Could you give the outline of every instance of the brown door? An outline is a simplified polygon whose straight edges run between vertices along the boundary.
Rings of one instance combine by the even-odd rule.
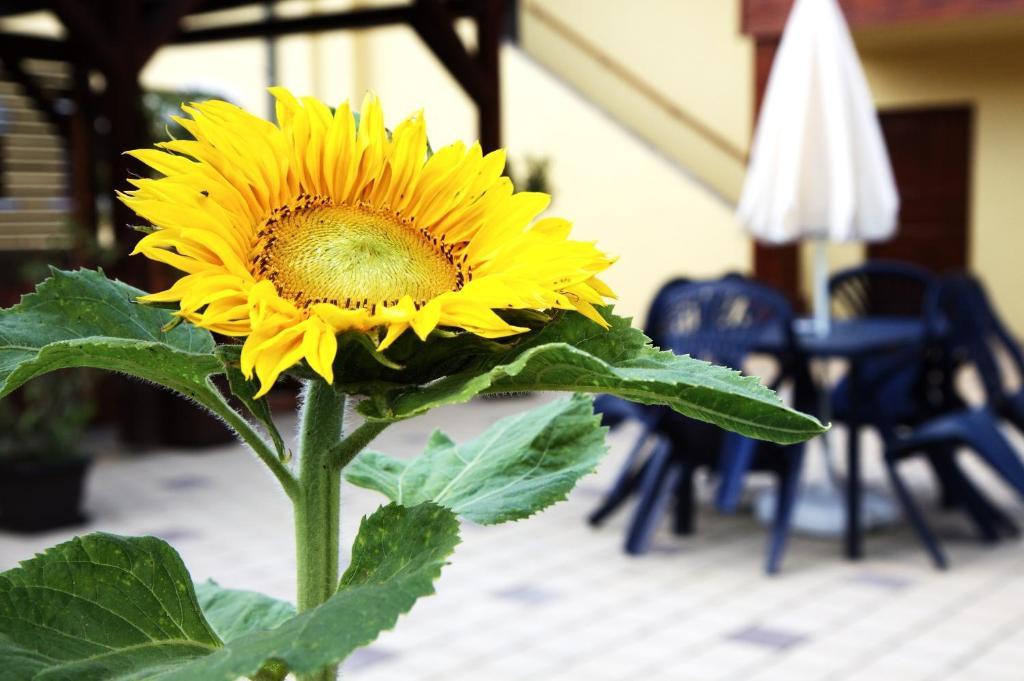
[[[901,200],[899,226],[895,237],[887,242],[871,245],[868,251],[869,257],[875,259],[893,259],[913,262],[936,272],[967,268],[969,175],[972,117],[969,107],[893,111],[880,113],[880,118]]]

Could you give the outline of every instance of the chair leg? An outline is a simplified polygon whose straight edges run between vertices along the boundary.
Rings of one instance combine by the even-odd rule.
[[[645,471],[640,490],[640,497],[626,537],[625,550],[632,555],[641,555],[648,550],[653,534],[669,496],[670,491],[674,489],[681,471],[681,465],[673,459],[672,447],[667,441],[661,440],[652,453]]]
[[[885,461],[889,476],[906,515],[932,559],[936,567],[940,569],[946,569],[947,561],[938,541],[925,521],[905,484],[899,474],[896,462],[893,458],[887,455]]]
[[[971,480],[969,476],[963,471],[955,459],[951,459],[951,469],[961,497],[965,499],[967,503],[974,506],[987,520],[997,532],[997,538],[1000,530],[1007,536],[1014,537],[1020,537],[1020,530],[1010,517],[984,495]]]
[[[694,502],[695,494],[695,466],[684,464],[676,487],[673,523],[673,532],[677,535],[692,535],[695,531],[695,506]]]
[[[967,428],[963,434],[966,442],[1024,498],[1024,465],[1016,452],[999,430],[993,417],[988,411],[979,411],[970,415]]]
[[[768,553],[766,563],[766,573],[771,574],[777,574],[780,569],[783,555],[790,530],[793,510],[799,489],[802,471],[804,451],[802,444],[789,448],[785,453],[788,459],[784,469],[779,473],[775,514],[769,540]]]
[[[645,431],[637,440],[629,454],[615,481],[599,507],[592,512],[588,519],[591,525],[598,526],[623,504],[639,485],[643,477],[648,461],[638,466],[636,465],[649,439],[648,433]]]
[[[987,503],[966,477],[955,461],[955,447],[944,446],[928,452],[927,456],[938,478],[942,483],[943,499],[942,508],[962,507],[977,529],[980,539],[986,543],[993,543],[1000,540],[996,520],[991,513]],[[946,494],[952,503],[946,504]]]
[[[727,433],[724,440],[720,460],[720,480],[716,496],[716,506],[722,512],[734,512],[738,505],[746,474],[749,469],[757,447],[757,441],[731,433]]]
[[[951,510],[957,508],[961,501],[956,490],[957,484],[950,473],[948,464],[955,452],[955,448],[947,446],[940,446],[932,449],[927,452],[928,459],[935,473],[940,485],[940,507],[944,510]]]

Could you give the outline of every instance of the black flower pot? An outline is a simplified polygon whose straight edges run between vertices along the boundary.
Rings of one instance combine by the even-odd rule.
[[[91,463],[91,457],[82,456],[78,458],[49,461],[37,458],[28,458],[0,460],[0,528],[21,532],[40,532],[83,523],[86,519],[81,510],[84,481]]]

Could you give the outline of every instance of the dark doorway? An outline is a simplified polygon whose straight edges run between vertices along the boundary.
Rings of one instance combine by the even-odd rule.
[[[867,253],[871,259],[893,259],[912,262],[939,273],[955,269],[965,269],[968,261],[968,225],[969,169],[971,154],[972,111],[966,107],[905,110],[882,112],[880,118],[901,200],[898,232],[891,241],[870,245]]]

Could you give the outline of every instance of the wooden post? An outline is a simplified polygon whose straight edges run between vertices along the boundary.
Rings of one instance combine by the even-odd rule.
[[[502,137],[500,65],[500,47],[505,9],[505,0],[484,0],[478,10],[477,16],[478,48],[477,61],[481,70],[481,91],[477,100],[480,142],[484,153],[500,148]]]
[[[454,30],[452,13],[440,0],[418,0],[413,7],[412,24],[420,37],[452,75],[477,106],[479,131],[482,149],[486,152],[501,146],[500,88],[500,44],[504,13],[504,0],[481,0],[475,16],[479,43],[477,55],[470,55]]]
[[[794,244],[778,246],[762,244],[756,241],[753,245],[754,251],[754,275],[756,279],[774,287],[782,292],[798,310],[806,310],[806,304],[802,298],[800,289],[801,269],[799,244]],[[760,111],[766,89],[769,76],[779,42],[778,38],[757,37],[755,45],[755,121]]]
[[[98,225],[96,209],[96,174],[93,166],[96,154],[93,101],[86,70],[81,64],[74,64],[72,73],[74,110],[70,117],[68,143],[68,169],[72,208],[76,230],[76,243],[72,255],[73,265],[86,267],[91,254],[95,252]]]

